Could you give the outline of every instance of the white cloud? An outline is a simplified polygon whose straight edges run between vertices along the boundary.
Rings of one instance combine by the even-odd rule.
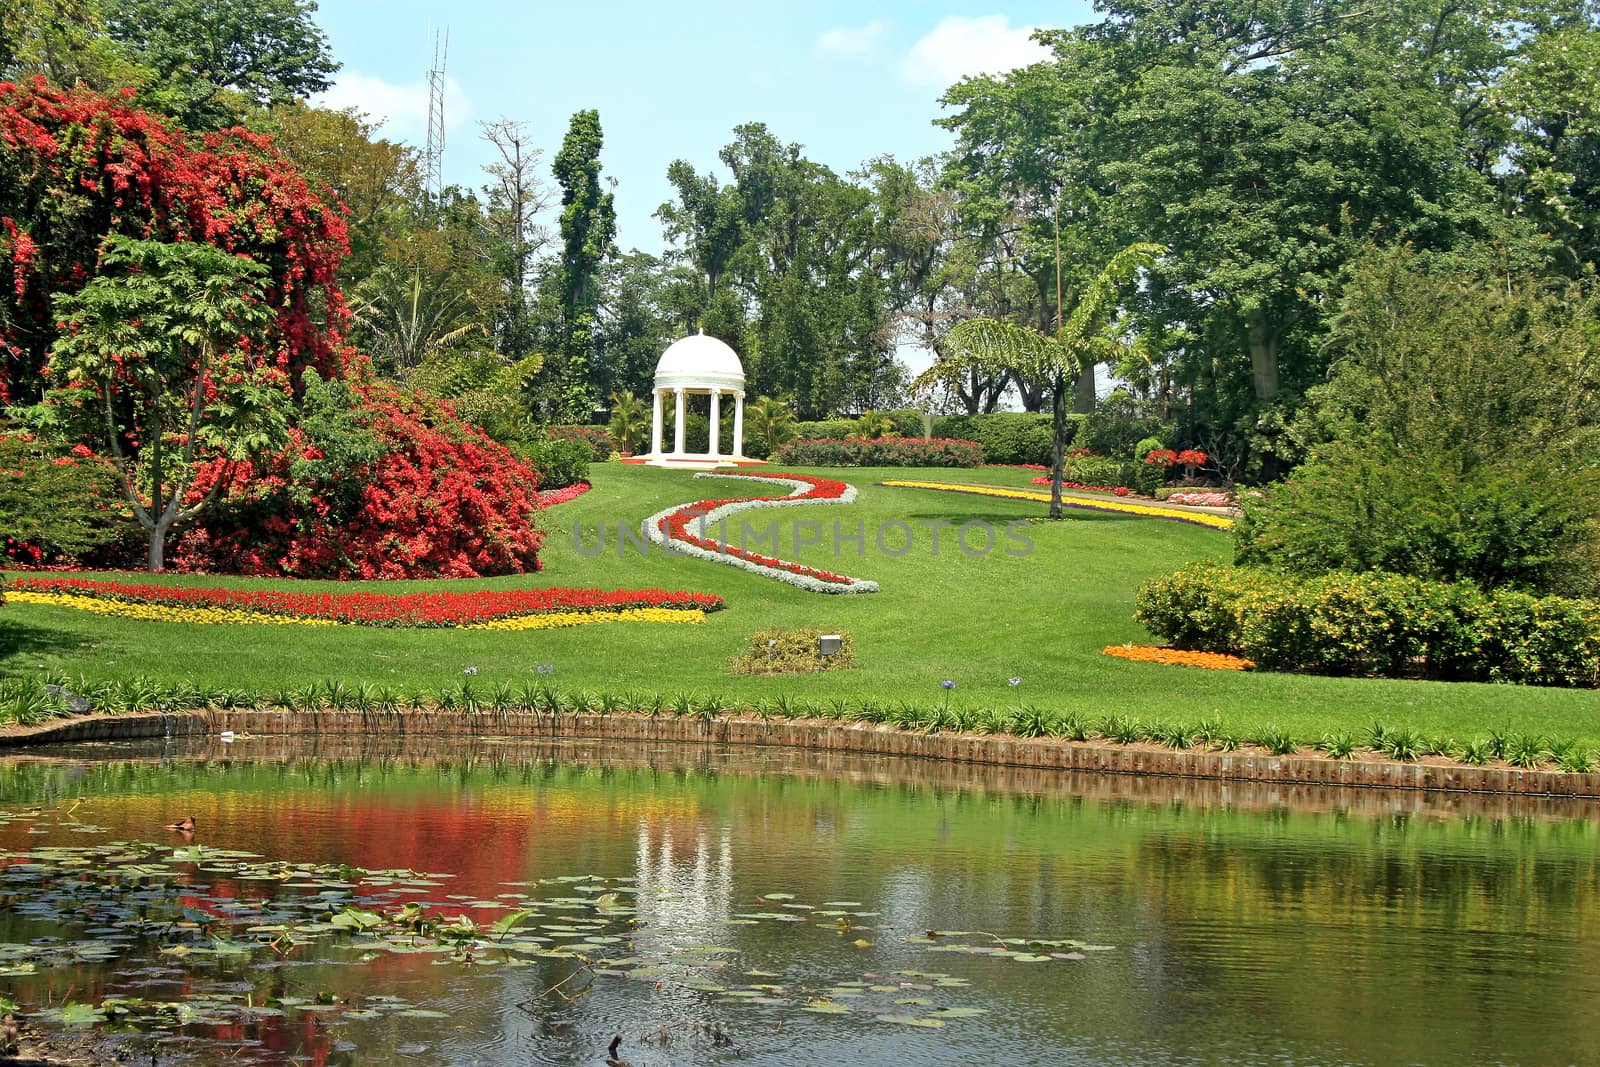
[[[974,17],[948,16],[916,42],[901,66],[902,76],[912,83],[944,88],[969,75],[996,75],[1050,58],[1050,50],[1029,38],[1035,26],[1010,27],[1008,16],[998,14]]]
[[[429,105],[429,91],[425,78],[402,84],[347,69],[339,75],[330,89],[314,98],[316,105],[337,109],[355,108],[381,127],[382,135],[391,139],[420,143],[426,139]],[[446,75],[444,101],[447,132],[452,132],[470,122],[474,113],[471,102],[462,88],[453,78]]]
[[[819,35],[816,44],[818,51],[833,57],[849,59],[861,58],[877,51],[891,27],[891,23],[885,19],[875,19],[863,25],[854,27],[837,27],[826,31]]]

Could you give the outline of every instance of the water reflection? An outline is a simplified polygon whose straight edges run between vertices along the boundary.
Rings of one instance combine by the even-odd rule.
[[[266,739],[156,751],[109,746],[6,760],[0,773],[0,806],[68,805],[116,838],[154,840],[160,826],[193,812],[205,844],[301,860],[436,871],[454,876],[425,896],[438,912],[492,921],[519,882],[577,874],[632,882],[640,907],[631,952],[667,958],[709,949],[690,982],[601,980],[575,1001],[542,993],[572,974],[571,963],[537,959],[525,968],[465,967],[400,955],[361,961],[334,953],[196,965],[159,958],[16,985],[39,1000],[73,981],[80,990],[236,988],[253,996],[402,997],[446,1016],[429,1021],[389,1014],[356,1023],[317,1025],[303,1012],[245,1027],[246,1059],[335,1061],[352,1041],[366,1062],[470,1063],[599,1062],[611,1032],[625,1033],[632,1063],[907,1063],[1571,1063],[1600,1061],[1598,808],[1591,802],[1083,776],[838,755],[666,745]],[[827,1017],[732,1000],[718,989],[757,981],[747,971],[772,973],[773,983],[827,997],[839,981],[883,982],[896,971],[947,972],[968,985],[884,994],[906,1000],[940,998],[990,1012],[927,1032],[875,1022],[872,1014]],[[928,930],[1080,939],[1113,947],[1090,960],[1036,964],[942,952]],[[822,908],[830,902],[860,903],[840,917],[806,923],[750,922],[743,915]],[[83,842],[56,820],[45,835],[0,826],[4,846]],[[733,1051],[693,1037],[694,1023],[717,1023],[738,1039]],[[7,941],[39,936],[39,920],[2,913]],[[256,889],[216,882],[208,896],[239,897]],[[665,1049],[639,1039],[663,1030],[676,1036]]]

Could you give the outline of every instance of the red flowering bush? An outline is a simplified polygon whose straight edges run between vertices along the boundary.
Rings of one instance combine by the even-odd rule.
[[[291,433],[292,447],[256,464],[215,462],[203,472],[193,491],[198,496],[216,489],[223,495],[212,511],[181,536],[171,562],[174,569],[327,578],[466,577],[536,571],[543,534],[532,522],[537,506],[537,475],[487,436],[458,420],[445,402],[369,377],[327,384],[309,378],[307,417]]]
[[[1207,454],[1203,451],[1195,449],[1186,449],[1176,453],[1174,459],[1175,464],[1184,467],[1191,475],[1194,468],[1205,464],[1208,460]]]
[[[337,206],[323,201],[266,137],[241,129],[220,131],[193,143],[164,119],[130,105],[123,96],[104,96],[85,89],[59,89],[35,78],[25,83],[0,82],[0,402],[39,392],[45,355],[58,329],[50,308],[53,294],[78,291],[97,268],[100,244],[107,234],[212,244],[264,264],[268,272],[267,302],[276,310],[268,340],[273,361],[292,382],[306,366],[336,375],[343,360],[340,331],[348,315],[334,278],[347,247],[345,222]]]
[[[1178,462],[1178,453],[1171,449],[1162,448],[1150,450],[1143,461],[1147,465],[1165,468],[1169,468]]]

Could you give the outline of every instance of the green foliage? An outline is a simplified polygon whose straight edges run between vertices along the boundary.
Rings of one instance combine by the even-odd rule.
[[[528,435],[528,412],[523,397],[543,365],[543,356],[533,355],[508,364],[490,352],[445,348],[436,350],[406,374],[405,382],[413,388],[451,402],[452,407],[463,420],[481,428],[497,441],[505,442]]]
[[[807,433],[804,428],[815,424],[800,424],[796,422],[793,406],[787,398],[763,396],[745,408],[746,453],[755,457],[764,457],[800,436],[823,436]]]
[[[1442,579],[1588,595],[1600,586],[1600,334],[1591,327],[1600,299],[1539,293],[1531,283],[1491,286],[1470,276],[1430,273],[1410,254],[1390,251],[1364,261],[1347,289],[1333,342],[1343,358],[1330,384],[1316,392],[1317,426],[1332,434],[1286,484],[1248,505],[1237,543],[1240,562],[1273,564],[1307,574],[1334,568],[1369,568]]]
[[[1096,406],[1095,410],[1084,417],[1074,441],[1074,446],[1107,456],[1131,456],[1140,441],[1151,438],[1166,440],[1170,435],[1167,428],[1149,412],[1149,406],[1124,390],[1113,393]]]
[[[113,511],[120,495],[117,480],[109,464],[93,458],[69,455],[27,435],[0,431],[0,560],[8,556],[29,563],[77,555],[116,539],[121,522]],[[43,554],[37,559],[32,555],[35,549]]]
[[[239,122],[251,106],[262,108],[310,96],[329,88],[339,65],[330,56],[325,35],[312,18],[317,5],[311,0],[106,0],[103,7],[108,33],[134,62],[151,73],[140,93],[143,102],[178,119],[187,128],[197,130],[218,128]]]
[[[1027,412],[997,412],[988,414],[945,416],[933,420],[932,436],[976,441],[982,445],[985,462],[1000,464],[1030,464],[1047,465],[1051,462],[1052,432],[1050,414]],[[1068,414],[1069,445],[1083,416]]]
[[[632,453],[640,452],[648,440],[651,431],[650,422],[652,414],[645,401],[630,391],[625,391],[619,394],[613,393],[610,398],[612,407],[609,430],[623,452]]]
[[[541,490],[561,488],[587,480],[589,467],[593,454],[592,446],[586,441],[554,438],[536,439],[512,441],[509,446],[519,459],[538,473],[538,483]]]
[[[747,647],[731,660],[729,668],[733,674],[757,675],[801,674],[846,669],[854,665],[855,657],[849,633],[834,631],[842,639],[837,653],[825,656],[819,652],[819,639],[825,632],[817,629],[763,629],[752,634]]]
[[[1131,488],[1138,477],[1133,463],[1095,455],[1082,455],[1066,460],[1063,470],[1065,480],[1091,486],[1114,488],[1123,486]]]
[[[1167,447],[1160,437],[1151,436],[1142,439],[1131,449],[1131,458],[1134,465],[1134,481],[1131,487],[1148,496],[1154,496],[1157,489],[1165,483],[1170,468],[1146,462],[1146,458],[1153,451]]]
[[[858,436],[864,438],[880,438],[894,435],[895,429],[894,420],[887,414],[879,411],[867,410],[855,421],[854,432],[853,436]]]
[[[149,569],[162,570],[166,534],[175,524],[197,516],[209,501],[187,499],[202,462],[247,460],[284,441],[287,430],[289,382],[263,349],[271,309],[265,299],[266,268],[214,246],[193,242],[173,243],[108,237],[102,256],[102,271],[77,293],[56,295],[55,314],[66,326],[52,347],[49,364],[53,380],[66,384],[56,392],[57,403],[73,410],[83,429],[105,440],[138,524],[149,534]]]
[[[1533,595],[1512,590],[1483,591],[1468,583],[1446,584],[1396,574],[1336,572],[1309,579],[1258,569],[1199,564],[1142,585],[1136,595],[1136,620],[1178,648],[1242,655],[1266,669],[1340,675],[1437,678],[1583,687],[1595,686],[1600,668],[1600,602]]]

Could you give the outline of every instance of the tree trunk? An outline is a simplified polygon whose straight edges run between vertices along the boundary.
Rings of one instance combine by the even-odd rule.
[[[1057,520],[1062,518],[1062,488],[1064,461],[1066,448],[1066,377],[1058,372],[1055,377],[1052,402],[1053,435],[1052,452],[1052,485],[1049,518]]]
[[[1084,367],[1077,376],[1073,384],[1074,398],[1073,397],[1074,412],[1087,415],[1093,411],[1096,403],[1096,390],[1095,367],[1092,363]]]
[[[152,573],[161,572],[164,568],[164,544],[169,528],[166,524],[158,522],[150,531],[149,536],[147,560],[147,570]]]
[[[1271,401],[1279,390],[1279,360],[1280,337],[1270,329],[1263,314],[1257,313],[1250,317],[1247,328],[1255,395],[1258,400]]]

